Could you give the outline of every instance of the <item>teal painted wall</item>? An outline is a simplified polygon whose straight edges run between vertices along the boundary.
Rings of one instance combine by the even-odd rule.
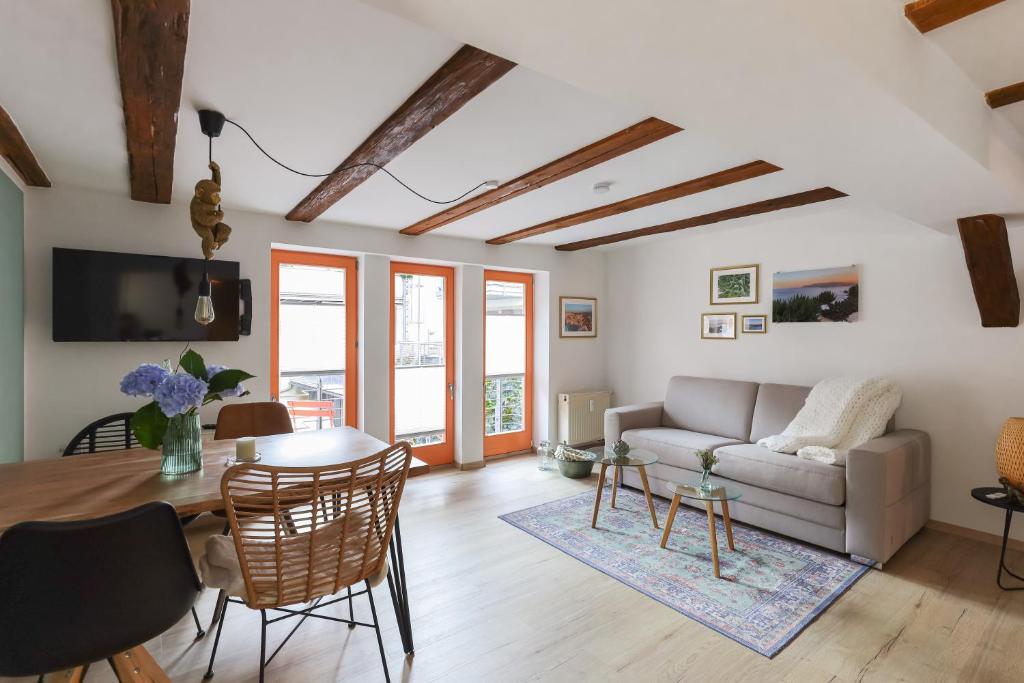
[[[0,389],[0,462],[18,462],[23,459],[24,427],[24,302],[23,269],[24,237],[24,208],[22,191],[0,170]]]

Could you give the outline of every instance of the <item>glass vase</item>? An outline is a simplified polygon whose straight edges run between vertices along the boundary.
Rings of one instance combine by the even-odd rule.
[[[544,471],[553,469],[551,447],[549,441],[541,441],[537,448],[537,465],[539,470]]]
[[[202,434],[200,416],[196,413],[175,416],[170,418],[163,441],[162,449],[161,472],[168,475],[177,475],[190,473],[202,469],[203,464],[202,451]]]
[[[700,490],[705,493],[709,492],[713,489],[713,484],[711,483],[710,478],[712,473],[711,469],[702,469],[702,474],[699,486]]]

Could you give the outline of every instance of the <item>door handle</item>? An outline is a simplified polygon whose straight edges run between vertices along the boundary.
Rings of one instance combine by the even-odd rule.
[[[449,383],[448,386],[448,391],[450,400],[454,400],[455,398],[455,387],[454,383]]]

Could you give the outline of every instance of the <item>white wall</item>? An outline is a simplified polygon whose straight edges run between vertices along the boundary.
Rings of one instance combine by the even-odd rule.
[[[572,292],[604,297],[604,254],[560,254],[549,247],[489,246],[480,241],[431,236],[412,238],[390,231],[319,221],[312,224],[290,223],[278,217],[230,210],[225,221],[235,229],[220,258],[240,261],[242,276],[252,279],[254,299],[253,335],[236,342],[202,343],[194,345],[208,360],[243,368],[259,376],[248,384],[255,399],[269,396],[269,259],[272,244],[339,250],[361,255],[360,285],[361,367],[361,417],[369,432],[386,437],[387,419],[388,260],[376,255],[389,255],[396,258],[536,271],[538,302],[547,304],[547,321],[538,320],[536,361],[538,408],[535,412],[535,439],[547,437],[547,425],[554,425],[555,393],[575,388],[606,385],[604,339],[562,341],[557,338],[557,296]],[[186,204],[166,206],[132,202],[126,197],[83,190],[57,188],[25,192],[25,270],[26,274],[25,355],[26,388],[25,449],[27,459],[54,456],[81,427],[100,416],[137,407],[139,402],[118,393],[118,380],[138,363],[177,356],[182,343],[54,343],[51,339],[51,246],[172,255],[199,256],[199,245],[189,224]],[[483,305],[467,305],[460,314],[482,318]],[[482,344],[468,344],[478,355],[482,356]],[[555,332],[553,340],[540,337],[549,328]],[[204,421],[213,421],[213,412],[204,414]]]
[[[859,208],[848,199],[819,211],[798,213],[753,226],[686,231],[675,238],[610,252],[607,265],[609,277],[603,328],[609,355],[609,378],[619,404],[663,399],[667,377],[678,374],[809,385],[823,378],[844,373],[888,374],[899,380],[905,396],[896,417],[898,426],[929,431],[933,445],[932,519],[1001,534],[1000,514],[970,499],[971,487],[995,484],[994,442],[1006,417],[1024,414],[1024,393],[1022,389],[1024,328],[982,329],[958,237],[944,235],[879,211]],[[742,335],[735,341],[699,339],[700,314],[709,311],[770,314],[772,272],[854,264],[860,264],[861,321],[850,324],[770,324],[765,335]],[[710,267],[760,263],[760,305],[708,306]],[[1020,281],[1024,281],[1024,235],[1011,230],[1010,237]]]

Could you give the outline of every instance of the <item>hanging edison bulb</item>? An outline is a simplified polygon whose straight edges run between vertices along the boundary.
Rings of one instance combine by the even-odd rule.
[[[212,289],[208,274],[204,269],[204,273],[199,285],[199,295],[197,301],[194,315],[196,322],[202,325],[208,325],[215,320],[215,313],[212,300]]]

